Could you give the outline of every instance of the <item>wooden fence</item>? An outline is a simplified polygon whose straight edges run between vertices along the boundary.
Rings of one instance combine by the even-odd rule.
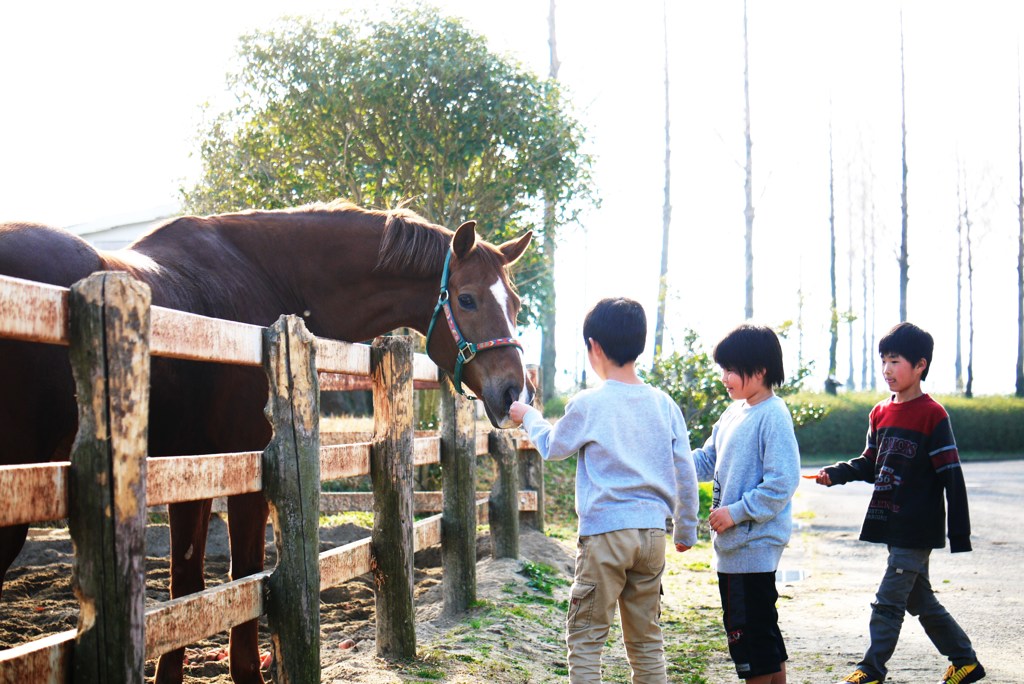
[[[319,591],[372,571],[376,585],[377,653],[386,658],[407,658],[416,655],[412,587],[414,550],[442,544],[444,611],[461,612],[475,600],[476,521],[489,515],[495,556],[518,556],[519,510],[535,515],[534,524],[543,527],[543,488],[521,492],[516,448],[505,432],[477,433],[470,401],[442,391],[441,428],[437,436],[413,437],[413,386],[437,386],[437,369],[427,357],[413,353],[408,337],[382,337],[369,347],[312,337],[297,316],[284,317],[268,329],[151,306],[147,287],[121,273],[97,273],[67,289],[0,276],[0,337],[68,346],[80,402],[80,425],[70,462],[0,467],[0,526],[66,519],[76,550],[73,582],[80,602],[79,628],[0,651],[0,684],[31,682],[142,682],[145,661],[266,614],[273,637],[275,680],[281,683],[320,681]],[[278,562],[273,569],[146,608],[144,593],[144,536],[147,506],[262,491],[270,504]],[[269,416],[275,436],[263,452],[146,458],[150,355],[264,367],[270,383]],[[371,441],[320,446],[318,377],[337,380],[344,375],[373,381],[375,434]],[[322,507],[336,508],[374,511],[372,536],[319,554],[318,518]],[[373,494],[321,494],[320,481],[370,474]],[[412,492],[413,466],[442,463],[442,494]],[[499,476],[488,500],[476,493],[475,456],[491,453]],[[524,441],[527,456],[521,476],[527,484],[542,482],[538,458]],[[439,510],[443,512],[413,523],[414,510]]]

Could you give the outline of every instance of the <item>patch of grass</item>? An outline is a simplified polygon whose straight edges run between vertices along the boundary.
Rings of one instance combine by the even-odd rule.
[[[558,600],[544,596],[540,596],[529,594],[525,592],[521,592],[518,596],[514,596],[510,600],[518,604],[528,604],[544,606],[555,608],[564,612],[568,610],[568,600]]]
[[[565,541],[573,540],[576,538],[577,528],[548,522],[546,520],[545,525],[545,536]]]
[[[804,520],[810,520],[816,518],[816,512],[809,510],[803,511],[793,514],[793,518]]]
[[[666,652],[669,680],[683,684],[708,684],[706,677],[711,652],[718,652],[726,648],[724,636],[722,632],[716,609],[694,609],[681,612],[666,611],[662,617],[662,628],[665,636]]]
[[[441,680],[445,677],[445,673],[441,670],[422,668],[421,669],[415,670],[410,673],[411,674],[422,679],[433,680]]]
[[[630,680],[630,674],[628,666],[624,666],[617,664],[612,664],[605,662],[602,672],[602,681],[615,684],[629,684]]]
[[[549,596],[553,594],[554,587],[559,586],[567,586],[571,583],[559,574],[557,570],[550,566],[540,563],[535,563],[528,560],[524,560],[518,573],[528,578],[526,585]]]
[[[405,674],[420,679],[432,681],[443,680],[446,674],[443,668],[443,664],[446,658],[444,654],[434,648],[426,651],[415,661],[405,664],[397,669]]]
[[[320,525],[326,527],[337,527],[345,524],[349,524],[368,529],[372,529],[373,526],[374,514],[368,511],[354,511],[320,516]]]

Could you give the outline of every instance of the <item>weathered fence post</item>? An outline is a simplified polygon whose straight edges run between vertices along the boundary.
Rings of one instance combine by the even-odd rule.
[[[146,515],[145,489],[149,391],[150,288],[122,273],[109,272],[92,275],[72,286],[69,296],[69,354],[78,395],[79,427],[72,451],[69,478],[69,529],[75,548],[72,586],[81,606],[73,657],[72,681],[76,683],[142,683],[144,679],[145,645],[145,580],[143,564]]]
[[[519,466],[521,490],[532,490],[536,492],[537,502],[536,512],[525,511],[521,515],[521,521],[541,532],[544,532],[544,466],[543,459],[535,449],[531,448],[520,449],[520,462]],[[536,390],[534,405],[542,409],[544,399],[541,395],[540,369],[535,365],[529,365],[526,370],[528,377]]]
[[[496,468],[496,476],[489,499],[489,523],[493,558],[519,558],[519,481],[518,454],[509,432],[493,431],[488,435],[488,450],[494,459]]]
[[[449,614],[465,611],[476,599],[476,473],[475,414],[472,401],[456,393],[447,377],[442,381],[440,423],[443,513],[441,535],[443,612]]]
[[[370,467],[373,486],[372,572],[374,577],[376,609],[376,651],[378,656],[391,659],[410,659],[415,657],[416,647],[413,600],[414,521],[413,488],[413,354],[409,337],[389,336],[375,339],[371,349],[371,372],[373,380],[374,427],[375,433],[371,448]]]
[[[320,484],[319,393],[315,363],[314,339],[297,316],[283,316],[263,333],[264,365],[269,381],[269,398],[265,412],[273,428],[273,437],[262,455],[263,491],[269,503],[279,563],[268,580],[265,608],[271,633],[275,667],[275,681],[284,684],[304,684],[320,681],[320,627],[319,516]]]

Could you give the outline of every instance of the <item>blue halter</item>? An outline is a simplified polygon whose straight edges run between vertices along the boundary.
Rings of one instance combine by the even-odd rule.
[[[426,344],[429,348],[429,342],[440,312],[444,311],[444,315],[457,347],[457,352],[454,371],[453,384],[457,392],[463,396],[467,396],[462,387],[462,372],[463,366],[473,360],[479,351],[504,346],[514,346],[522,351],[522,346],[514,337],[506,337],[478,343],[468,342],[461,333],[456,323],[450,301],[450,296],[448,284],[452,254],[452,250],[448,250],[445,260],[440,285],[440,293],[429,324],[426,339]]]

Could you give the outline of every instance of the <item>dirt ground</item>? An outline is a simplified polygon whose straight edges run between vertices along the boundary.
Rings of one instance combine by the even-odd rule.
[[[857,541],[871,486],[862,482],[828,488],[803,480],[794,503],[800,528],[783,556],[781,568],[806,573],[806,578],[786,584],[779,610],[790,653],[790,681],[811,684],[838,680],[853,669],[867,644],[867,628],[871,601],[885,568],[886,552],[884,546]],[[967,463],[963,465],[970,503],[973,552],[950,555],[948,548],[932,552],[929,575],[942,603],[965,629],[989,675],[985,681],[994,684],[1019,684],[1024,678],[1024,596],[1015,576],[1024,565],[1024,512],[1019,499],[1024,491],[1024,461]],[[896,652],[889,664],[888,684],[937,682],[948,663],[936,652],[915,617],[907,616]],[[724,676],[709,681],[728,681]]]
[[[549,595],[530,586],[522,562],[482,557],[477,566],[479,608],[456,619],[441,617],[439,553],[427,551],[417,556],[417,640],[420,658],[411,664],[389,664],[375,657],[372,588],[366,577],[322,593],[322,681],[373,684],[435,681],[500,684],[567,681],[561,627],[568,582],[556,582]],[[804,480],[794,502],[798,528],[780,566],[780,616],[790,655],[789,682],[807,684],[832,683],[852,670],[866,644],[869,605],[885,564],[885,548],[856,541],[869,490],[865,483],[827,489]],[[1024,563],[1024,511],[1018,501],[1024,486],[1024,462],[965,463],[972,514],[974,552],[952,555],[946,549],[932,554],[931,576],[943,602],[971,637],[993,684],[1017,684],[1024,680],[1024,600],[1013,576]],[[76,626],[76,608],[69,590],[71,547],[62,530],[33,530],[29,543],[8,578],[0,608],[0,649]],[[718,619],[718,596],[707,543],[684,554],[671,553],[665,579],[665,612]],[[900,643],[890,666],[889,684],[936,682],[945,666],[914,619],[908,616]],[[553,567],[563,580],[571,578],[573,545],[523,529],[521,558]],[[223,634],[190,648],[187,681],[229,683],[226,661],[216,659],[227,641]],[[147,540],[149,601],[166,599],[167,564],[158,555],[167,530],[155,527]],[[720,637],[712,637],[705,682],[720,684],[737,681]],[[211,538],[208,584],[224,581],[226,569],[222,524],[217,520]],[[620,640],[609,648],[605,660],[609,681],[629,681]],[[359,527],[322,529],[322,547],[329,548],[367,534]],[[702,681],[677,672],[670,679],[675,683]],[[481,553],[489,545],[481,538]]]

